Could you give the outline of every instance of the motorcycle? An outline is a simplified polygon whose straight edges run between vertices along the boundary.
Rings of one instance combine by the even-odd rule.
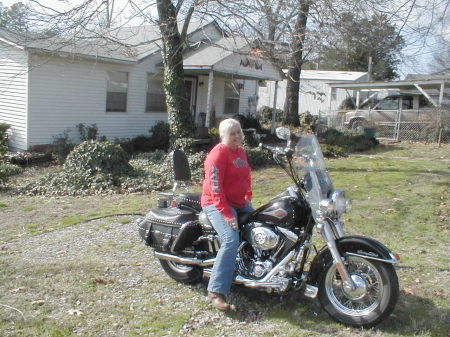
[[[234,283],[257,289],[282,293],[289,291],[302,291],[306,297],[318,298],[325,311],[335,320],[346,325],[366,328],[375,326],[388,317],[395,307],[399,294],[398,279],[393,265],[399,262],[399,256],[374,239],[362,236],[345,236],[343,216],[349,202],[343,190],[334,189],[317,138],[311,134],[297,139],[287,128],[277,128],[276,135],[286,142],[286,146],[276,147],[260,144],[261,147],[271,152],[275,161],[287,173],[294,183],[268,202],[252,212],[238,215],[241,241],[237,256]],[[145,218],[138,219],[139,233],[145,244],[153,248],[155,256],[168,276],[178,281],[192,283],[210,275],[220,244],[220,239],[200,206],[200,195],[187,192],[177,193],[178,185],[190,181],[190,171],[187,159],[182,151],[177,150],[172,153],[172,160],[175,183],[172,193],[163,194],[164,198],[159,200],[158,207],[151,209]],[[314,232],[320,233],[326,245],[318,251],[312,241]]]

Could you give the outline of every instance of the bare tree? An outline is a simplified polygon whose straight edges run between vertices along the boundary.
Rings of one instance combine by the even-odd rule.
[[[284,115],[284,123],[298,125],[298,105],[301,68],[309,60],[315,61],[320,58],[320,47],[324,45],[332,46],[334,42],[336,28],[342,34],[352,35],[351,30],[357,29],[369,31],[373,28],[369,25],[363,25],[356,27],[349,25],[340,25],[338,20],[345,13],[352,13],[359,22],[365,22],[373,16],[381,16],[385,18],[386,24],[395,27],[393,40],[402,42],[402,35],[409,37],[405,44],[425,42],[437,25],[443,22],[449,2],[445,0],[407,0],[395,2],[376,0],[319,0],[315,1],[307,0],[219,0],[207,3],[208,7],[201,8],[204,14],[213,17],[232,34],[243,36],[262,49],[263,55],[284,68],[288,68],[286,100]],[[399,50],[400,43],[392,46],[392,50],[385,52],[392,53],[394,73],[398,63],[397,59],[402,56]],[[355,41],[354,46],[364,49],[364,43],[368,43],[371,48],[370,41]],[[413,42],[411,36],[417,39]],[[368,58],[365,63],[368,67]],[[381,48],[386,47],[386,42]]]

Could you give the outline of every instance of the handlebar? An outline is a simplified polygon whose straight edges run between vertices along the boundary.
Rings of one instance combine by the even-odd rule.
[[[261,143],[260,142],[259,147],[270,151],[274,153],[281,154],[285,154],[285,150],[281,147],[275,147],[271,146]]]

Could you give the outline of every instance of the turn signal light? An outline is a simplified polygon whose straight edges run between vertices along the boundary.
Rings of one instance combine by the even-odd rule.
[[[394,256],[396,260],[400,261],[400,255],[398,253],[394,253],[393,256]]]

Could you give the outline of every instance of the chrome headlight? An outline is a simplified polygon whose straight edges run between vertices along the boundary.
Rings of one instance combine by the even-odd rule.
[[[346,211],[349,204],[349,200],[345,198],[345,194],[344,190],[339,189],[335,190],[331,193],[331,199],[334,203],[336,212],[340,215]]]
[[[334,213],[335,211],[336,210],[334,201],[330,199],[323,199],[320,201],[319,208],[323,215],[327,215],[328,216]]]

